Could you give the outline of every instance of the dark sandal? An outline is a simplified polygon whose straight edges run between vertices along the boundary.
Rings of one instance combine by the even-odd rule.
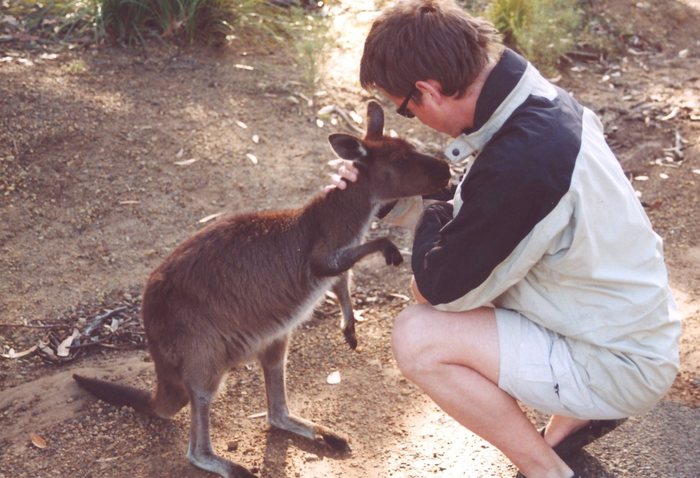
[[[593,420],[586,426],[574,432],[566,437],[558,444],[552,447],[559,457],[566,458],[578,451],[599,438],[609,433],[618,427],[628,419],[624,418],[622,419],[598,420]],[[544,428],[539,431],[544,437]]]
[[[566,437],[558,444],[553,447],[553,449],[561,459],[567,458],[584,447],[618,427],[628,419],[624,418],[622,419],[600,420],[592,420],[589,424]],[[544,438],[546,426],[538,430],[541,436]],[[522,473],[518,472],[515,478],[527,478]],[[574,474],[571,478],[581,478],[580,474]]]
[[[527,478],[522,473],[518,472],[515,477],[516,478]],[[573,474],[571,478],[582,478],[582,475],[578,474]]]

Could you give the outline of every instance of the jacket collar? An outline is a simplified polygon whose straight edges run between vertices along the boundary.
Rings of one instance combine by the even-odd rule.
[[[495,133],[511,115],[515,109],[519,106],[533,93],[542,95],[553,99],[556,95],[556,91],[526,59],[509,49],[505,49],[500,59],[486,80],[476,104],[475,112],[474,127],[465,131],[445,147],[445,155],[452,161],[460,161],[482,149]]]

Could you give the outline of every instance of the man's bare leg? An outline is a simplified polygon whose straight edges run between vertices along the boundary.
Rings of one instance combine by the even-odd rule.
[[[499,367],[499,344],[495,313],[492,308],[482,308],[467,312],[453,313],[439,311],[428,305],[420,304],[408,307],[397,317],[392,337],[394,353],[399,367],[406,377],[423,389],[438,406],[464,426],[498,448],[529,478],[564,478],[572,476],[573,472],[556,454],[540,435],[514,399],[498,387]]]

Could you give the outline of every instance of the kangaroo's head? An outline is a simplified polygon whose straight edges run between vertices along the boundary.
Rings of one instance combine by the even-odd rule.
[[[430,194],[446,186],[451,176],[447,161],[417,152],[413,146],[405,140],[384,136],[384,114],[382,108],[377,102],[371,101],[367,109],[367,131],[363,140],[350,135],[337,133],[329,135],[329,141],[336,154],[343,159],[352,160],[360,173],[358,181],[368,181],[370,193],[376,199],[387,201],[410,196]]]

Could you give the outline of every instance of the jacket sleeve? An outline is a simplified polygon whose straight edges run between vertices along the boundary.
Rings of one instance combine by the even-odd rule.
[[[456,217],[452,217],[452,206],[447,203],[438,203],[427,208],[416,228],[413,247],[412,266],[417,286],[422,295],[433,305],[448,304],[479,288],[479,292],[461,306],[476,307],[489,303],[514,283],[522,278],[544,253],[555,231],[535,231],[536,225],[556,207],[566,190],[551,187],[547,180],[536,175],[516,174],[485,168],[471,171],[462,186],[461,195],[463,202]],[[519,253],[514,253],[520,244],[524,244]],[[499,268],[500,274],[493,274]]]
[[[439,250],[441,238],[440,232],[445,225],[452,220],[453,205],[446,202],[437,202],[427,207],[423,213],[416,227],[414,238],[412,257],[412,268],[414,272],[414,276],[424,278],[427,267],[424,259],[432,250]]]

